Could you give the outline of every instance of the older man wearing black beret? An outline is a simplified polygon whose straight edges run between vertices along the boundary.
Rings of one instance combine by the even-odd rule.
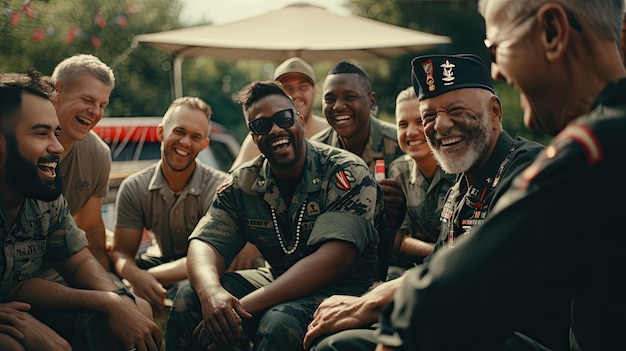
[[[488,68],[478,56],[467,54],[452,55],[433,55],[416,57],[412,62],[412,82],[420,103],[419,109],[428,143],[443,170],[448,173],[458,174],[457,181],[447,196],[441,218],[441,233],[435,248],[435,252],[444,247],[454,247],[456,240],[461,236],[471,233],[472,229],[483,222],[503,192],[517,175],[530,164],[537,154],[543,149],[543,145],[518,137],[513,139],[502,127],[502,106],[495,92]],[[304,342],[304,347],[319,351],[340,350],[374,350],[378,341],[373,324],[378,320],[381,309],[393,299],[394,293],[404,280],[404,276],[380,285],[361,297],[332,296],[319,306]],[[539,336],[546,344],[557,348],[567,342],[567,325],[562,328],[563,334]],[[527,333],[541,334],[541,323],[529,325]],[[545,321],[558,320],[561,315],[557,312]],[[450,320],[452,335],[457,326]]]

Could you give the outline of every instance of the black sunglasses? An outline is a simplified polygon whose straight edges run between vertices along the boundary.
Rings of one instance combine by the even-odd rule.
[[[248,127],[250,131],[256,135],[264,135],[269,133],[273,127],[273,123],[282,128],[290,128],[294,123],[294,113],[293,109],[287,109],[276,112],[273,116],[268,117],[261,117],[253,120],[248,123]]]

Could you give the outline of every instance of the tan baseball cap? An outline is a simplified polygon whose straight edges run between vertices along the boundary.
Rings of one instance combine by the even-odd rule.
[[[315,73],[311,65],[302,59],[298,57],[293,57],[286,60],[277,67],[274,72],[274,80],[280,80],[281,77],[291,73],[295,73],[300,74],[306,77],[311,83],[311,84],[315,85]]]

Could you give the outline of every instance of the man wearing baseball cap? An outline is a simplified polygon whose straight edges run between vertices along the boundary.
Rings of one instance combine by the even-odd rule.
[[[412,61],[412,82],[419,101],[419,111],[428,143],[439,164],[446,173],[458,174],[457,180],[446,196],[441,217],[441,232],[434,253],[445,247],[454,247],[457,238],[467,234],[487,218],[503,192],[517,175],[530,164],[537,154],[543,149],[542,145],[519,137],[514,138],[502,129],[502,109],[500,101],[494,90],[489,70],[482,60],[474,54],[419,56]],[[399,278],[383,283],[361,297],[333,296],[319,305],[304,341],[304,348],[314,351],[351,350],[375,350],[377,341],[375,331],[372,327],[378,320],[382,308],[390,301],[405,279],[405,274]],[[532,334],[556,349],[567,342],[567,325],[562,326],[562,335],[540,335],[543,324],[554,321],[546,310],[545,319],[529,327],[532,331],[524,331]],[[453,336],[457,326],[451,320]],[[432,254],[424,260],[429,261]]]
[[[318,92],[315,86],[315,72],[312,66],[302,59],[298,57],[293,57],[286,60],[275,69],[273,79],[281,83],[287,93],[294,101],[298,109],[304,117],[305,138],[309,138],[315,134],[325,129],[329,126],[325,118],[313,114],[314,101]],[[262,265],[264,261],[259,251],[251,244],[247,244],[246,246],[233,261],[229,269],[234,270],[252,268]],[[231,170],[248,161],[260,155],[260,151],[252,139],[252,135],[250,132],[242,143],[239,154],[231,166]]]
[[[329,126],[325,118],[313,114],[314,103],[317,93],[315,86],[315,72],[312,66],[302,59],[298,57],[291,57],[280,64],[274,71],[273,79],[281,83],[285,90],[294,101],[305,120],[305,137],[309,138],[316,133],[321,131]],[[231,170],[245,162],[261,154],[253,142],[250,134],[248,134],[242,143],[238,156],[231,167]]]

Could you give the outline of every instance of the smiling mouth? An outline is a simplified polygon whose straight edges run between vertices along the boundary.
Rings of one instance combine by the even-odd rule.
[[[177,148],[174,148],[174,152],[180,156],[185,157],[189,155],[191,153],[187,152],[186,152]]]
[[[464,139],[461,137],[451,137],[449,138],[442,138],[439,140],[442,146],[449,146],[454,145],[462,141]]]
[[[81,124],[85,126],[89,126],[91,123],[91,121],[85,118],[80,116],[76,116],[76,120]]]
[[[422,139],[418,140],[414,140],[408,141],[405,143],[409,146],[415,146],[420,145],[426,143],[426,141],[425,139]]]
[[[279,151],[284,149],[288,147],[290,143],[290,142],[289,138],[282,138],[274,140],[271,144],[271,146],[274,151]]]
[[[341,122],[349,120],[352,118],[350,115],[336,115],[335,117],[334,115],[334,120],[338,122]]]
[[[52,178],[56,177],[56,168],[58,163],[56,162],[46,162],[44,163],[40,163],[39,162],[38,167],[43,173]]]

